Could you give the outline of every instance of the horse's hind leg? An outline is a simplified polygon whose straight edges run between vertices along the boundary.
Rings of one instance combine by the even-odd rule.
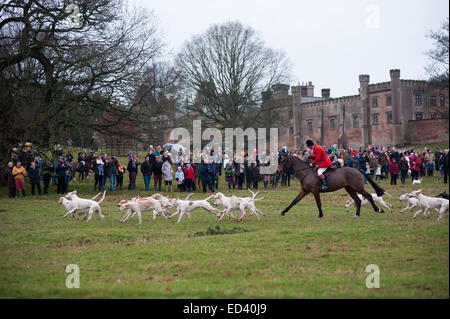
[[[372,206],[375,212],[383,213],[384,211],[383,209],[379,209],[376,205],[372,197],[368,192],[363,189],[362,190],[358,192],[364,197],[368,199]]]
[[[319,211],[319,216],[317,217],[322,218],[323,216],[323,211],[322,213],[321,203],[320,194],[317,190],[317,192],[314,192],[313,194],[315,198],[317,206]]]
[[[354,217],[359,217],[360,215],[361,201],[359,197],[357,195],[356,191],[355,191],[351,188],[347,186],[345,188],[348,193],[353,200],[355,204],[356,208],[356,213]]]
[[[309,192],[302,189],[301,188],[299,195],[292,201],[290,205],[281,212],[280,215],[283,216],[298,202],[304,197],[308,194],[309,194]]]

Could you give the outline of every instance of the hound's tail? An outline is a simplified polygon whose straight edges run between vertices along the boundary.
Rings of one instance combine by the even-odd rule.
[[[389,197],[393,197],[393,196],[386,192],[383,193],[389,196]]]
[[[97,202],[100,203],[105,199],[105,197],[106,191],[104,191],[102,198],[101,197],[100,201]]]
[[[366,176],[367,179],[371,185],[374,189],[378,197],[384,196],[382,195],[385,194],[385,190],[383,189],[379,186],[372,180],[370,176]]]
[[[262,198],[258,198],[252,199],[255,201],[264,199],[264,197],[260,197]]]
[[[184,200],[188,200],[193,194],[194,193],[190,193]]]
[[[207,201],[211,198],[215,196],[216,195],[211,195],[203,200]]]
[[[253,195],[252,198],[253,200],[255,197],[259,192],[254,193],[249,189],[248,189],[252,194]]]
[[[102,192],[99,193],[95,196],[91,198],[92,200],[98,197],[101,193]]]

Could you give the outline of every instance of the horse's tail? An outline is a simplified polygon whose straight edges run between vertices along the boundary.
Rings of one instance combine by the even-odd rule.
[[[367,175],[366,177],[369,182],[374,189],[377,195],[377,196],[381,197],[385,192],[386,191],[379,186],[372,180],[370,176]]]

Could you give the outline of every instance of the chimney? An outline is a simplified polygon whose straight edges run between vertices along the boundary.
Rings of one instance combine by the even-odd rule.
[[[330,98],[330,90],[329,88],[325,88],[321,90],[322,98],[326,99]]]
[[[314,95],[314,86],[310,80],[307,85],[307,97],[313,97]]]

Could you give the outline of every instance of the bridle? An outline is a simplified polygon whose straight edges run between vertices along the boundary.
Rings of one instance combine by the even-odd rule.
[[[310,172],[314,172],[313,168],[309,166],[305,162],[306,167],[297,169],[296,171],[301,171],[309,169],[311,170],[309,171],[300,179],[300,183],[302,183],[306,176],[310,174]],[[287,160],[287,155],[286,158]],[[300,158],[299,160],[301,161]]]

